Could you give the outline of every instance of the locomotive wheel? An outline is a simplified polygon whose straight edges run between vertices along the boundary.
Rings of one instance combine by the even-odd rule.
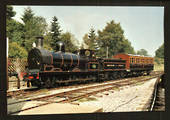
[[[30,87],[30,83],[31,82],[27,81],[27,87]]]
[[[114,79],[118,79],[120,77],[119,73],[115,72],[113,74]]]
[[[50,88],[51,81],[49,79],[45,81],[45,88]]]
[[[51,79],[50,78],[47,78],[46,82],[45,80],[45,87],[48,88],[54,87],[54,85]]]
[[[124,72],[120,72],[120,77],[123,78],[126,76]]]
[[[147,75],[150,75],[150,73],[151,72],[147,71]]]
[[[51,87],[55,87],[56,85],[56,79],[57,78],[53,77],[51,79]]]

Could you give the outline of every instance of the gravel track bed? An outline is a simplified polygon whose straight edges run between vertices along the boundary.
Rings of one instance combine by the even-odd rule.
[[[93,100],[89,101],[87,101],[79,102],[80,105],[96,106],[101,107],[103,108],[103,112],[124,112],[131,111],[129,112],[136,111],[148,111],[145,108],[146,103],[147,103],[152,95],[153,89],[154,89],[154,85],[156,81],[156,78],[136,85],[137,86],[125,86],[121,88],[116,90],[112,90],[112,92],[107,92],[101,93],[95,96],[91,96],[91,100],[93,97]],[[96,97],[96,96],[100,96],[101,97]]]

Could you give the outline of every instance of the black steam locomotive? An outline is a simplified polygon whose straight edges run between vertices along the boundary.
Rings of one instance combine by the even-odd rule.
[[[101,81],[110,79],[114,79],[127,76],[127,75],[131,74],[126,68],[127,60],[115,58],[108,59],[106,58],[96,58],[95,51],[87,49],[82,49],[78,50],[73,53],[69,53],[65,52],[65,46],[63,42],[58,42],[56,48],[57,48],[57,52],[53,52],[46,50],[42,47],[43,45],[43,39],[42,37],[38,37],[37,43],[37,47],[34,47],[28,54],[28,60],[27,73],[24,77],[24,79],[28,84],[26,85],[30,86],[30,82],[32,86],[45,87],[54,87],[60,84],[66,84],[72,82],[76,82],[89,81],[87,80],[94,81]],[[149,71],[150,71],[154,68],[150,68]],[[144,71],[143,69],[142,72]]]

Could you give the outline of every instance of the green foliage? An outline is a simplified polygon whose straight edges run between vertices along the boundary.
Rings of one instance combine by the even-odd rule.
[[[88,38],[88,34],[85,34],[83,38],[83,43],[81,45],[81,49],[87,49],[88,47],[88,43],[89,39]]]
[[[98,56],[106,55],[106,47],[110,48],[108,50],[109,57],[110,56],[111,56],[118,53],[135,53],[133,47],[132,47],[130,42],[126,39],[125,40],[124,33],[124,32],[120,25],[120,23],[116,24],[113,20],[111,22],[107,23],[106,27],[101,31],[99,29],[98,34],[97,42],[99,47]]]
[[[22,58],[27,56],[27,52],[32,48],[32,43],[35,42],[37,36],[42,36],[46,33],[47,29],[47,24],[44,18],[43,17],[35,16],[34,15],[34,14],[30,7],[26,8],[22,17],[23,23],[18,22],[12,19],[7,19],[7,36],[9,39],[9,57],[17,58]],[[12,13],[8,15],[12,16],[11,17],[13,16]],[[8,9],[11,10],[11,9],[12,8]]]
[[[27,53],[25,49],[24,48],[20,46],[22,42],[23,38],[22,40],[23,35],[24,25],[22,23],[15,21],[17,20],[12,19],[12,17],[14,17],[16,13],[15,12],[14,10],[13,12],[13,7],[11,6],[7,6],[7,12],[6,31],[7,36],[9,39],[9,52],[8,54],[10,58],[22,58],[27,57]]]
[[[121,53],[134,54],[135,54],[135,50],[134,49],[131,45],[130,41],[127,40],[129,39],[124,39],[121,45],[121,47],[119,51]]]
[[[154,70],[157,71],[164,71],[164,59],[156,57],[154,59],[155,63],[154,61]]]
[[[47,24],[44,18],[40,17],[33,17],[33,19],[32,19],[28,22],[25,24],[25,47],[27,50],[28,51],[31,49],[32,45],[32,43],[36,41],[36,37],[39,36],[43,36],[45,34],[46,30]]]
[[[56,45],[58,41],[62,41],[61,40],[60,36],[61,38],[61,32],[57,17],[55,16],[54,15],[53,20],[51,24],[51,32],[50,30],[51,34],[51,47],[54,48],[52,49],[56,51]]]
[[[20,23],[12,19],[11,20],[7,20],[7,28],[6,26],[7,33],[6,31],[7,35],[8,39],[9,37],[9,42],[16,42],[21,45],[23,38],[22,40],[23,32],[23,26],[24,28],[23,24]]]
[[[22,45],[28,52],[32,47],[33,42],[37,41],[36,40],[37,35],[38,36],[42,36],[46,33],[47,29],[47,25],[46,21],[43,17],[39,16],[34,16],[34,14],[32,10],[31,11],[31,7],[30,9],[29,7],[25,9],[24,14],[21,19],[23,20],[24,24],[24,29],[23,38]]]
[[[95,30],[92,28],[91,27],[89,34],[85,34],[84,38],[83,36],[83,41],[87,47],[89,49],[96,50],[97,49],[97,45],[96,38],[97,37],[95,33]]]
[[[7,20],[13,19],[11,18],[13,17],[17,14],[15,13],[17,12],[13,11],[13,7],[9,5],[8,4],[6,12],[6,16]]]
[[[64,42],[65,46],[65,51],[68,52],[73,52],[79,48],[73,43],[76,41],[76,40],[72,34],[68,32],[64,33],[61,35],[61,37],[62,42]]]
[[[164,42],[155,52],[155,63],[159,65],[165,64],[164,63]]]
[[[44,35],[44,42],[43,40],[44,44],[43,42],[44,45],[43,45],[45,49],[52,51],[54,50],[52,49],[50,44],[52,39],[51,37],[51,33],[46,33],[48,34]]]
[[[141,49],[137,51],[137,54],[140,55],[148,56],[148,54],[147,50],[143,49]]]
[[[155,54],[156,56],[155,57],[164,59],[164,44],[163,44],[156,50]]]
[[[154,58],[154,62],[155,60],[156,64],[164,64],[164,59],[163,58],[155,57]]]
[[[32,17],[33,19],[34,14],[31,8],[30,7],[26,7],[28,8],[25,8],[24,13],[22,16],[21,20],[22,18],[22,20],[25,24],[30,21],[31,21]]]
[[[23,31],[23,24],[20,23],[15,20],[11,18],[14,17],[16,13],[15,12],[14,10],[13,12],[13,7],[11,6],[7,6],[7,10],[6,14],[7,14],[6,28],[6,32],[8,39],[9,37],[9,42],[18,42],[16,43],[21,44]]]
[[[10,44],[9,42],[9,58],[23,58],[27,57],[27,52],[24,48],[20,46],[15,42],[11,42]]]

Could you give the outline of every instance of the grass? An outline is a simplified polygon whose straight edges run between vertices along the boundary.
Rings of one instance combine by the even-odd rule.
[[[112,90],[119,91],[120,91],[120,88],[118,87],[113,87]]]
[[[77,100],[80,102],[93,101],[97,101],[97,99],[93,97],[86,97],[88,98],[84,98]]]
[[[154,71],[164,71],[164,64],[157,64],[155,63],[154,67]]]
[[[137,82],[135,85],[135,86],[144,84],[146,82]]]

